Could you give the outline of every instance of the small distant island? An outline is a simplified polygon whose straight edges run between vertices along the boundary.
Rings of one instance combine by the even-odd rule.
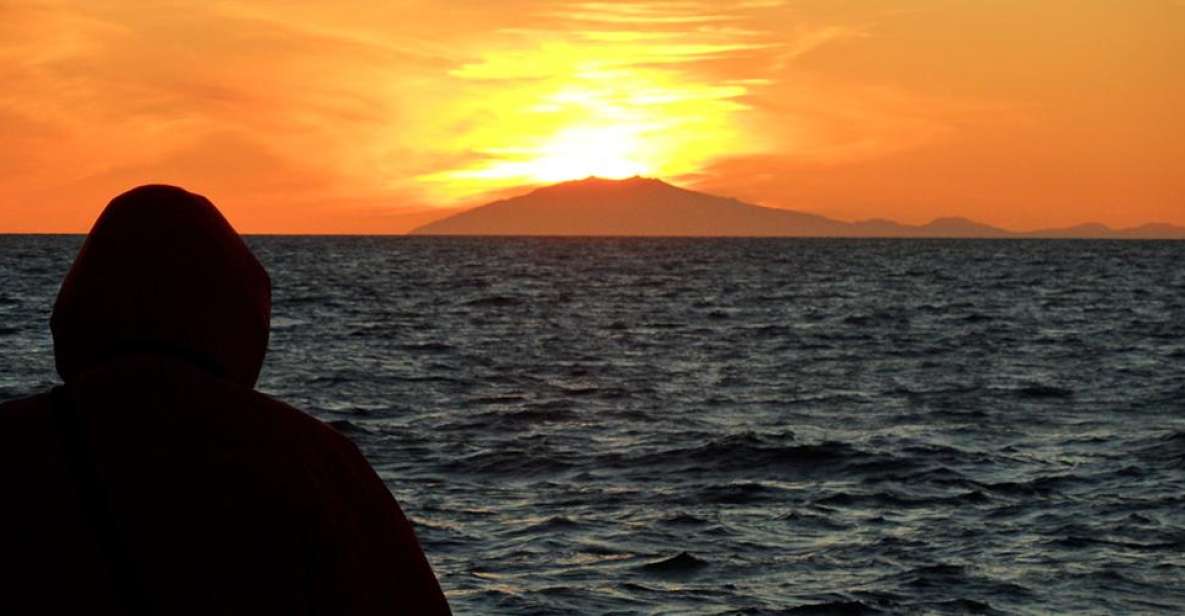
[[[956,238],[1185,239],[1185,228],[1166,224],[1151,224],[1125,229],[1113,229],[1100,224],[1085,224],[1067,228],[1023,232],[1011,231],[961,218],[941,218],[924,225],[909,225],[881,219],[847,223],[814,214],[750,204],[738,200],[680,188],[657,179],[637,177],[619,180],[592,177],[539,188],[526,194],[470,209],[411,230],[411,235],[584,236],[827,237]]]

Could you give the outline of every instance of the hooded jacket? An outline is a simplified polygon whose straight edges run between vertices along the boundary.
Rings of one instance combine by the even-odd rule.
[[[63,283],[51,318],[56,366],[65,385],[48,393],[0,406],[0,613],[265,614],[448,614],[447,602],[404,514],[353,443],[319,421],[253,390],[267,348],[270,307],[269,277],[236,232],[208,200],[175,187],[146,185],[115,198],[97,220]]]

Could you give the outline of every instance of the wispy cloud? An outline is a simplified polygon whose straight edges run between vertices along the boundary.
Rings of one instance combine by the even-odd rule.
[[[723,3],[695,2],[652,2],[618,3],[589,2],[575,4],[570,7],[550,13],[555,16],[571,20],[626,25],[688,25],[737,20],[741,16],[721,10]]]

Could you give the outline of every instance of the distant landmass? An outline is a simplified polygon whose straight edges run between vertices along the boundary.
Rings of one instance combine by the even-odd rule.
[[[809,213],[759,206],[733,199],[680,188],[656,179],[638,177],[620,180],[595,178],[566,182],[540,188],[527,194],[477,207],[414,229],[412,235],[643,236],[961,238],[1071,238],[1094,239],[1185,239],[1185,228],[1161,223],[1126,229],[1113,229],[1100,224],[1085,224],[1068,228],[1023,232],[1010,231],[962,218],[940,218],[924,225],[908,225],[882,219],[848,223]]]

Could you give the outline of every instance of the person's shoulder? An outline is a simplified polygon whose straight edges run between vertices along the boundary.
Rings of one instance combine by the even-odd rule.
[[[46,392],[27,397],[0,402],[0,422],[7,424],[32,421],[47,416],[50,406],[50,392]]]
[[[28,464],[35,460],[43,459],[54,432],[49,392],[28,397],[0,403],[0,460],[1,474],[29,472]]]
[[[358,453],[358,449],[350,439],[326,423],[301,409],[266,394],[252,390],[249,394],[253,406],[262,414],[265,420],[277,426],[283,426],[288,433],[305,441],[310,441],[333,450],[353,455]]]

